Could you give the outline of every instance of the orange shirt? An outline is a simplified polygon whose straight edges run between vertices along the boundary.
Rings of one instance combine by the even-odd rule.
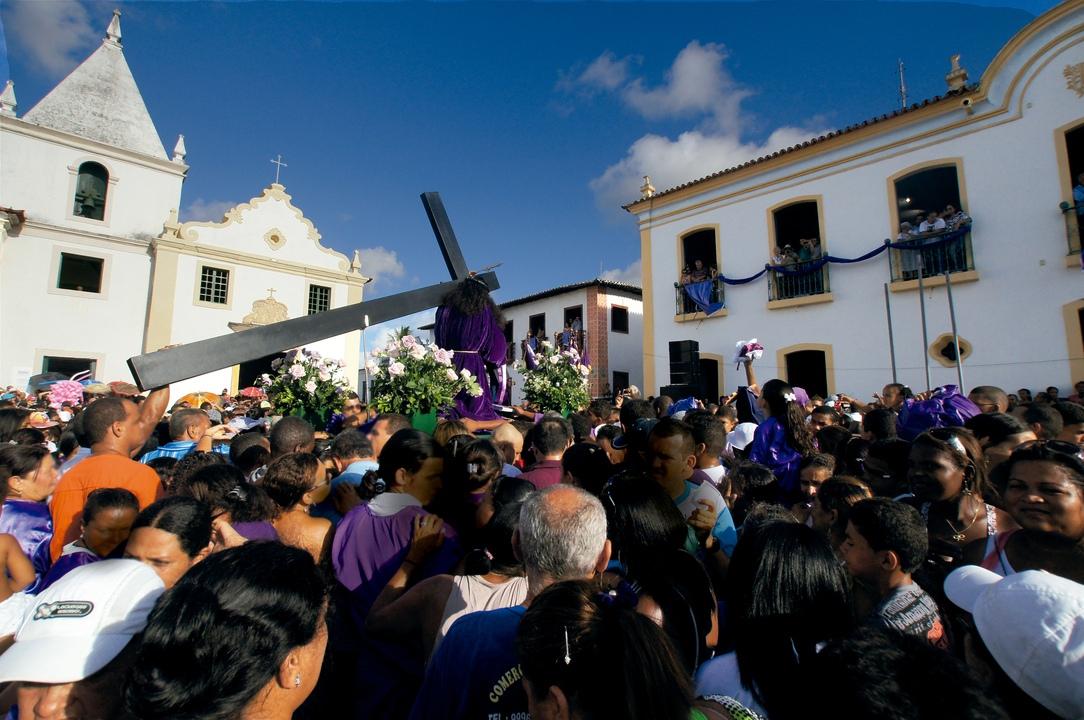
[[[54,563],[60,555],[64,545],[77,539],[81,532],[81,515],[88,495],[94,490],[102,488],[125,488],[136,496],[141,510],[165,494],[157,473],[150,467],[119,455],[107,454],[88,457],[64,474],[53,493],[51,504],[54,532],[50,547],[51,555]]]

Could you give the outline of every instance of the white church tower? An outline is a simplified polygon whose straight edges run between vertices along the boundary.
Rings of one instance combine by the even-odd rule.
[[[177,207],[188,166],[183,163],[183,143],[172,161],[167,155],[126,61],[121,44],[120,12],[116,10],[101,45],[25,115],[18,116],[14,88],[10,79],[0,99],[0,301],[0,385],[24,384],[27,376],[48,370],[69,375],[84,369],[101,379],[129,379],[126,358],[142,352],[152,272],[151,244]]]

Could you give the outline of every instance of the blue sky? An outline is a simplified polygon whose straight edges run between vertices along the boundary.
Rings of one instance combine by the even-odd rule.
[[[639,244],[635,223],[619,206],[636,198],[641,175],[648,172],[659,189],[707,174],[804,138],[897,108],[896,58],[903,58],[912,101],[942,93],[950,54],[957,53],[975,81],[1002,45],[1032,18],[1056,3],[1037,0],[989,0],[979,3],[845,1],[674,3],[310,3],[30,2],[6,0],[0,8],[6,50],[0,74],[15,80],[21,116],[99,43],[115,5],[121,7],[124,50],[167,151],[183,132],[191,168],[182,197],[181,219],[215,219],[224,208],[254,196],[275,177],[270,158],[282,153],[286,189],[323,234],[324,243],[348,254],[363,248],[364,271],[377,277],[370,294],[384,294],[447,278],[418,196],[422,191],[440,191],[471,267],[502,262],[500,300],[596,276],[636,278]]]

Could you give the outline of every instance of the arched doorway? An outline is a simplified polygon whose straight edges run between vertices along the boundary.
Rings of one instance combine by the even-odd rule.
[[[800,344],[778,349],[777,354],[778,367],[784,371],[787,382],[793,386],[804,388],[810,396],[817,395],[826,397],[835,391],[833,354],[831,346],[826,344]]]

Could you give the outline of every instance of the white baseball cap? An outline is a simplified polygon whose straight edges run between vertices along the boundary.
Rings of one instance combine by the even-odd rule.
[[[739,450],[743,450],[753,441],[756,429],[758,427],[756,423],[747,422],[745,423],[739,423],[732,431],[727,434],[727,441],[730,446]]]
[[[995,660],[1010,679],[1031,697],[1060,717],[1073,718],[1084,717],[1084,586],[1051,573],[1033,570],[1002,577],[981,567],[967,566],[954,571],[945,579],[945,592],[952,602],[972,614],[979,635]]]
[[[80,681],[101,670],[121,652],[132,638],[144,630],[149,614],[165,588],[162,581],[150,567],[136,560],[118,559],[99,561],[73,570],[39,595],[29,609],[15,637],[15,643],[0,656],[0,682],[20,681],[50,684],[60,684]]]

